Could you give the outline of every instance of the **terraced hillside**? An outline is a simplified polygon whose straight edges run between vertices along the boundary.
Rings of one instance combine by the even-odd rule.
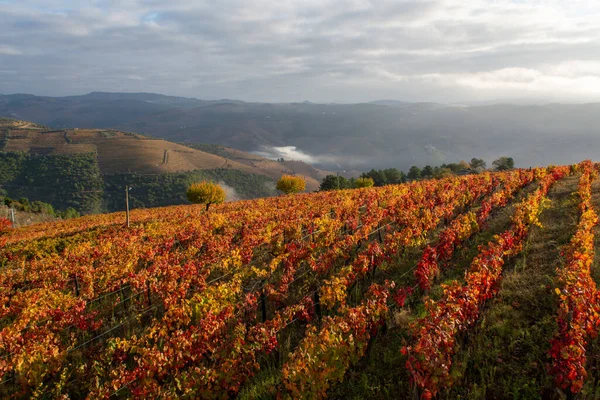
[[[229,150],[223,156],[219,156],[163,140],[149,138],[135,133],[128,133],[112,130],[90,129],[72,129],[49,131],[38,125],[22,121],[6,120],[0,123],[0,131],[5,142],[1,151],[10,152],[25,152],[33,154],[56,155],[88,153],[96,153],[101,171],[106,174],[119,173],[161,174],[197,170],[227,168],[267,176],[273,179],[277,179],[284,174],[305,173],[309,190],[316,190],[325,174],[301,162],[293,163],[279,163],[252,154]],[[252,161],[248,162],[235,161],[235,158]]]
[[[201,179],[213,179],[231,187],[233,192],[233,199],[261,197],[275,194],[274,182],[285,174],[295,174],[305,176],[308,191],[318,190],[321,179],[327,174],[301,162],[281,162],[270,160],[251,154],[225,149],[219,155],[163,140],[153,139],[141,135],[112,130],[90,129],[69,129],[52,131],[42,126],[22,121],[2,119],[0,123],[0,186],[12,197],[23,196],[50,202],[59,209],[65,209],[68,201],[84,212],[122,209],[124,184],[133,184],[139,189],[131,194],[137,202],[134,206],[151,206],[177,204],[184,202],[185,185],[190,181]],[[63,196],[50,196],[47,189],[48,182],[57,182],[54,191],[61,190],[62,182],[66,181],[72,184],[76,174],[64,171],[62,165],[81,158],[87,169],[90,162],[94,164],[88,175],[101,174],[104,184],[90,184],[94,179],[72,185]],[[91,193],[103,193],[93,200],[78,201],[75,197],[89,197]],[[168,188],[162,197],[160,189]],[[33,169],[37,171],[35,177],[31,176]]]
[[[598,166],[586,161],[578,165],[465,176],[393,186],[278,197],[220,205],[207,212],[199,205],[134,211],[132,228],[124,228],[122,212],[4,231],[0,253],[0,281],[2,308],[0,323],[1,397],[142,398],[194,397],[199,398],[423,398],[474,399],[507,398],[598,398],[598,331],[600,324],[599,270],[595,255],[600,189]]]

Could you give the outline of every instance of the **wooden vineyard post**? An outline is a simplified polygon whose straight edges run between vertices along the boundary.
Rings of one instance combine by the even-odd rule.
[[[79,297],[79,285],[77,277],[77,275],[74,275],[74,280],[76,296]]]
[[[265,292],[264,294],[264,289],[261,290],[260,298],[262,317],[262,321],[263,323],[266,322],[267,318],[266,299]]]
[[[129,228],[130,226],[130,217],[129,200],[129,196],[128,194],[130,189],[129,185],[127,185],[125,186],[125,190],[126,210],[126,227]]]
[[[14,206],[9,209],[9,219],[13,228],[16,228],[16,219]]]
[[[320,302],[319,290],[318,287],[314,294],[314,297],[315,311],[318,317],[319,329],[321,325],[322,315],[321,305]]]
[[[147,295],[148,305],[151,306],[152,304],[151,299],[151,295],[150,282],[148,281],[146,281],[147,289]]]

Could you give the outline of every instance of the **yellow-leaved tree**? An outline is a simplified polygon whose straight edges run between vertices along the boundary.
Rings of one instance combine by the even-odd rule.
[[[206,210],[208,210],[211,204],[220,204],[225,201],[226,195],[225,191],[217,184],[206,181],[191,184],[188,189],[186,194],[189,201],[196,204],[206,204]]]
[[[366,177],[361,177],[356,179],[355,184],[356,188],[364,188],[373,187],[374,185],[374,181],[372,178]]]
[[[278,180],[276,189],[287,194],[292,194],[301,192],[305,190],[306,184],[305,179],[299,176],[284,175]]]

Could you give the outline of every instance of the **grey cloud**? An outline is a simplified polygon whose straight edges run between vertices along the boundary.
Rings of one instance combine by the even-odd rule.
[[[353,102],[385,98],[406,100],[450,102],[528,96],[539,99],[600,100],[600,71],[578,67],[586,63],[600,62],[600,6],[588,1],[565,2],[557,0],[510,2],[496,2],[488,0],[304,0],[300,1],[246,0],[197,1],[191,0],[67,1],[20,0],[13,2],[0,2],[0,71],[19,70],[18,76],[2,74],[0,93],[26,92],[51,95],[77,94],[94,90],[117,91],[149,91],[204,98],[234,98],[263,101],[295,101],[299,100]],[[507,79],[507,70],[535,77],[525,83]]]

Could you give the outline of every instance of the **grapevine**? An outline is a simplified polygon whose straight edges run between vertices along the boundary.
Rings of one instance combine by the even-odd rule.
[[[278,381],[271,386],[280,398],[322,398],[367,354],[381,327],[391,321],[393,306],[403,306],[408,296],[428,292],[458,250],[525,187],[537,188],[515,204],[510,227],[480,248],[463,281],[445,285],[439,301],[425,300],[425,315],[411,325],[409,343],[403,348],[409,373],[425,399],[454,384],[451,371],[457,336],[477,323],[484,303],[496,295],[505,261],[519,253],[532,226],[536,224],[550,186],[571,172],[582,172],[579,188],[580,218],[578,231],[565,251],[566,265],[558,271],[558,331],[552,343],[553,372],[558,386],[577,394],[585,381],[585,348],[599,330],[599,296],[588,269],[594,254],[592,231],[598,220],[591,205],[591,183],[597,174],[596,166],[587,161],[573,167],[553,167],[478,174],[379,187],[294,195],[216,205],[208,211],[203,206],[180,206],[131,211],[131,228],[123,226],[124,213],[91,216],[16,229],[0,218],[0,393],[2,397],[93,398],[127,397],[136,398],[229,398],[238,395],[263,368],[278,368]],[[418,251],[418,263],[405,269],[404,258]],[[400,271],[404,286],[389,280],[387,274]],[[281,346],[290,333],[296,339],[292,347]]]
[[[590,270],[594,257],[594,237],[593,228],[598,222],[598,217],[592,206],[591,199],[591,183],[599,174],[591,162],[583,162],[578,166],[582,173],[580,180],[578,193],[580,200],[579,206],[580,216],[577,231],[564,251],[566,261],[565,266],[557,271],[557,285],[556,292],[559,298],[559,307],[557,319],[558,331],[551,343],[551,349],[550,353],[553,360],[552,373],[558,386],[575,394],[580,392],[583,386],[587,375],[586,368],[586,350],[588,342],[597,336],[600,325],[600,304],[598,300],[598,291],[595,283],[590,274]]]

